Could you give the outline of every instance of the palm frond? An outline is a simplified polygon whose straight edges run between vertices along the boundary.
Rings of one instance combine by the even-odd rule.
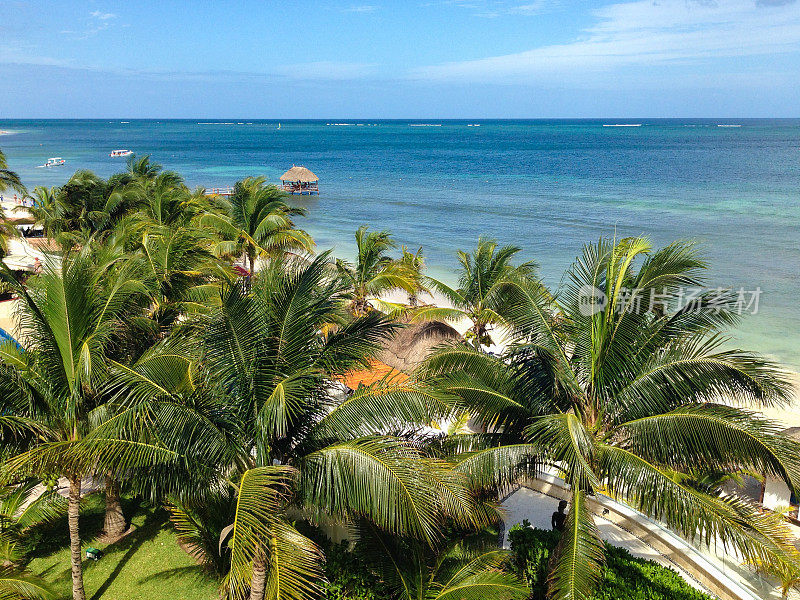
[[[529,587],[508,569],[509,553],[501,550],[496,550],[479,555],[461,567],[445,581],[442,582],[429,593],[428,598],[433,600],[521,600],[528,597],[530,593]]]
[[[600,449],[600,471],[611,493],[646,514],[665,523],[687,539],[700,541],[706,544],[721,543],[724,547],[736,552],[750,562],[768,562],[784,564],[789,568],[798,568],[800,556],[792,541],[792,536],[785,523],[761,512],[757,507],[738,497],[708,493],[682,482],[678,474],[659,467],[622,448],[602,445]]]
[[[0,600],[51,600],[57,597],[55,592],[43,581],[33,576],[16,572],[9,567],[0,567]]]
[[[577,416],[571,413],[566,413],[539,417],[535,417],[525,432],[530,442],[538,447],[540,459],[555,463],[566,472],[568,484],[580,489],[593,490],[599,487],[600,482],[593,468],[597,451],[595,439]]]
[[[421,384],[411,382],[403,383],[387,380],[359,388],[322,418],[315,428],[315,435],[321,437],[334,437],[340,439],[380,434],[387,431],[400,431],[411,427],[427,425],[447,417],[453,412],[453,398]]]
[[[416,450],[398,440],[387,438],[366,438],[352,441],[341,442],[311,453],[303,458],[299,490],[302,501],[306,504],[319,507],[333,515],[343,517],[362,517],[369,520],[382,530],[423,540],[430,543],[439,537],[438,525],[442,516],[442,500],[439,496],[440,487],[433,484],[435,475],[443,480],[453,479],[447,472],[448,466],[427,460]]]
[[[601,580],[603,566],[605,561],[604,548],[592,514],[586,505],[586,493],[577,489],[572,492],[571,506],[566,521],[566,525],[554,553],[554,566],[548,578],[548,596],[554,600],[588,600]]]
[[[617,438],[623,447],[655,464],[669,465],[676,469],[687,470],[702,464],[706,469],[726,471],[736,468],[747,469],[782,479],[795,490],[800,484],[800,443],[782,432],[782,426],[749,411],[722,405],[702,404],[698,405],[686,405],[668,413],[646,417],[625,423],[610,431],[607,437],[611,439]]]
[[[235,518],[228,544],[231,550],[231,571],[228,580],[229,594],[235,598],[244,598],[252,581],[254,561],[265,560],[267,572],[267,598],[278,600],[302,600],[319,595],[317,582],[321,574],[321,556],[317,547],[282,520],[281,509],[290,490],[290,484],[295,472],[290,467],[260,467],[246,471],[239,482]]]

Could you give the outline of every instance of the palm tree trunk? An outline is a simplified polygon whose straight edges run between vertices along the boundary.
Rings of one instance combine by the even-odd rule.
[[[126,530],[126,523],[120,500],[120,487],[118,482],[108,474],[105,480],[105,503],[104,534],[110,540],[115,540],[122,536]]]
[[[263,600],[265,595],[266,579],[266,570],[267,566],[266,562],[266,558],[263,553],[259,551],[255,556],[253,562],[253,573],[249,600]]]
[[[484,324],[477,322],[472,326],[473,342],[474,346],[476,350],[480,351],[483,345],[482,342],[484,331]]]
[[[81,488],[81,481],[80,476],[74,475],[69,477],[68,525],[70,538],[72,582],[73,594],[73,600],[85,600],[85,594],[82,571],[82,558],[81,543],[79,529],[79,519]]]

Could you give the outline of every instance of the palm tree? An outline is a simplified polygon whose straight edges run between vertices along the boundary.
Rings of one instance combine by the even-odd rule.
[[[138,230],[146,229],[151,226],[186,226],[199,214],[208,210],[209,204],[204,195],[199,195],[190,191],[182,182],[176,183],[169,173],[161,173],[152,179],[130,183],[126,187],[130,194],[138,197],[137,210],[129,215],[131,219],[138,226]]]
[[[213,253],[215,238],[210,232],[190,225],[169,227],[143,221],[138,223],[126,222],[117,230],[118,236],[107,241],[106,245],[119,244],[133,252],[132,259],[140,260],[142,281],[147,286],[151,304],[145,316],[153,321],[165,336],[178,319],[196,312],[206,312],[218,299],[218,278],[224,277],[229,270]]]
[[[800,482],[800,444],[779,432],[781,426],[736,405],[762,406],[786,403],[789,386],[777,366],[753,353],[725,348],[724,330],[739,321],[736,295],[705,291],[681,307],[681,297],[688,289],[702,286],[705,264],[690,244],[676,243],[656,251],[645,238],[590,244],[568,272],[565,286],[556,299],[538,284],[509,283],[507,321],[513,328],[513,344],[498,358],[465,346],[448,347],[430,359],[426,375],[442,390],[459,396],[486,433],[462,439],[460,447],[474,450],[457,458],[457,471],[470,474],[478,485],[496,489],[524,475],[535,477],[539,466],[555,467],[562,474],[572,494],[571,507],[549,579],[550,597],[560,599],[587,598],[599,579],[605,556],[587,500],[602,489],[646,515],[663,522],[689,540],[719,541],[752,563],[780,565],[786,572],[796,572],[800,557],[783,522],[763,514],[747,500],[723,493],[697,476],[698,471],[754,471],[781,478],[794,490]]]
[[[425,269],[425,260],[421,246],[416,253],[411,252],[404,246],[401,253],[400,261],[405,267],[412,278],[415,279],[415,290],[408,292],[408,303],[412,308],[417,306],[419,302],[419,295],[430,291],[425,285],[423,273]]]
[[[127,161],[127,172],[117,176],[119,180],[118,183],[134,183],[145,186],[149,183],[154,182],[160,178],[162,183],[166,183],[171,187],[178,187],[183,184],[183,180],[180,175],[173,171],[164,171],[161,164],[151,161],[150,155],[146,155],[139,157],[134,154],[129,157]]]
[[[68,248],[76,244],[85,244],[93,236],[108,234],[117,224],[138,202],[139,196],[133,193],[129,186],[106,181],[89,171],[83,170],[75,173],[68,182],[58,188],[39,188],[35,191],[36,203],[32,210],[33,215],[44,228],[46,233]]]
[[[20,425],[39,430],[39,440],[30,449],[8,460],[3,470],[11,477],[55,473],[69,480],[68,520],[70,539],[74,600],[84,600],[79,523],[82,478],[91,472],[90,462],[77,464],[71,451],[102,417],[104,411],[98,390],[109,370],[108,347],[114,333],[129,314],[139,305],[145,291],[133,270],[135,263],[121,262],[119,255],[111,256],[89,244],[76,254],[63,256],[60,266],[48,265],[41,275],[29,281],[30,287],[22,286],[4,266],[0,266],[0,278],[15,290],[21,301],[20,327],[24,351],[11,341],[0,345],[0,384],[6,392],[0,400],[0,413],[13,415]]]
[[[200,225],[216,229],[224,241],[218,246],[218,254],[236,256],[245,255],[250,272],[255,273],[256,260],[259,256],[267,258],[281,257],[287,253],[308,253],[312,251],[314,243],[309,234],[302,230],[295,229],[292,217],[305,215],[305,209],[289,206],[284,200],[285,194],[272,185],[267,185],[264,177],[250,177],[236,183],[232,195],[227,199],[219,202],[223,209],[222,215],[213,210],[199,218]]]
[[[523,600],[531,595],[527,585],[507,568],[510,557],[509,552],[496,549],[496,536],[470,532],[454,532],[443,548],[433,548],[414,540],[400,539],[369,528],[362,528],[360,541],[356,549],[393,590],[393,597],[399,600],[443,600],[458,599],[503,600]]]
[[[458,259],[461,266],[458,278],[458,288],[453,288],[434,278],[428,278],[430,288],[443,295],[452,307],[426,307],[416,313],[415,319],[444,319],[453,321],[468,320],[471,324],[466,337],[472,341],[475,347],[488,346],[493,343],[490,333],[493,327],[506,325],[508,304],[504,292],[510,282],[530,280],[534,277],[537,266],[535,262],[526,262],[514,267],[511,260],[522,250],[515,246],[498,247],[497,241],[481,237],[472,253],[458,251]]]
[[[0,192],[3,192],[10,188],[25,195],[26,190],[17,173],[8,169],[8,163],[5,155],[0,149]]]
[[[355,316],[362,316],[371,310],[373,303],[387,312],[395,312],[401,309],[399,305],[385,301],[381,297],[387,293],[396,290],[403,290],[409,294],[416,294],[420,288],[420,274],[415,261],[394,259],[387,253],[397,246],[388,231],[369,231],[368,226],[360,226],[355,235],[357,253],[354,265],[342,259],[337,259],[336,266],[340,276],[350,290],[350,298],[349,305],[351,313]]]
[[[45,236],[54,238],[65,229],[63,222],[64,217],[59,199],[60,188],[56,187],[35,186],[33,193],[30,197],[33,201],[33,206],[25,209],[30,212],[37,223],[42,226]]]
[[[228,485],[236,497],[229,525],[220,533],[230,553],[229,593],[235,597],[270,598],[307,598],[316,595],[321,560],[319,548],[292,527],[287,509],[302,509],[298,514],[317,523],[328,519],[367,520],[379,529],[434,544],[447,515],[464,525],[487,522],[487,509],[477,501],[448,463],[430,458],[401,438],[384,435],[386,431],[406,431],[410,423],[428,423],[447,409],[442,400],[417,385],[363,387],[348,397],[337,394],[331,378],[364,364],[378,351],[380,341],[396,326],[377,312],[347,320],[339,311],[348,290],[331,270],[327,252],[308,262],[297,259],[271,261],[249,291],[239,282],[222,289],[219,308],[199,321],[185,348],[196,348],[199,356],[176,351],[188,342],[183,334],[146,353],[132,368],[119,368],[114,385],[126,410],[94,432],[86,451],[98,465],[114,464],[121,472],[144,462],[146,454],[164,465],[149,471],[149,488],[160,487],[179,497],[177,517],[184,537],[209,550],[209,530],[187,523],[186,516],[201,514],[190,508],[203,502],[203,494],[215,493],[214,505],[231,506],[218,491]],[[322,325],[332,322],[343,323],[337,331],[322,337]],[[196,482],[197,472],[206,473],[205,486]],[[221,562],[224,557],[212,557],[204,550],[207,560]]]
[[[5,191],[10,188],[24,195],[27,193],[25,188],[16,172],[9,170],[5,155],[0,149],[0,193]],[[0,255],[5,255],[8,250],[8,239],[13,236],[17,235],[17,230],[9,221],[6,215],[0,209]]]

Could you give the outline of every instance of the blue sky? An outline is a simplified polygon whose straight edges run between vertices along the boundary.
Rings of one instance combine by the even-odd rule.
[[[616,2],[555,0],[373,0],[302,2],[240,1],[32,2],[0,0],[0,118],[82,117],[419,118],[542,117],[800,117],[800,3],[796,0],[621,0]]]

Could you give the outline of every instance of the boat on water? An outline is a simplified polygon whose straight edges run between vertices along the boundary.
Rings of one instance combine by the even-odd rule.
[[[126,149],[116,149],[118,150],[113,150],[109,153],[109,157],[125,157],[130,156],[134,153],[130,150]]]
[[[45,164],[41,165],[41,167],[51,167],[64,165],[66,162],[64,158],[58,157],[51,157],[53,158],[48,158]]]

